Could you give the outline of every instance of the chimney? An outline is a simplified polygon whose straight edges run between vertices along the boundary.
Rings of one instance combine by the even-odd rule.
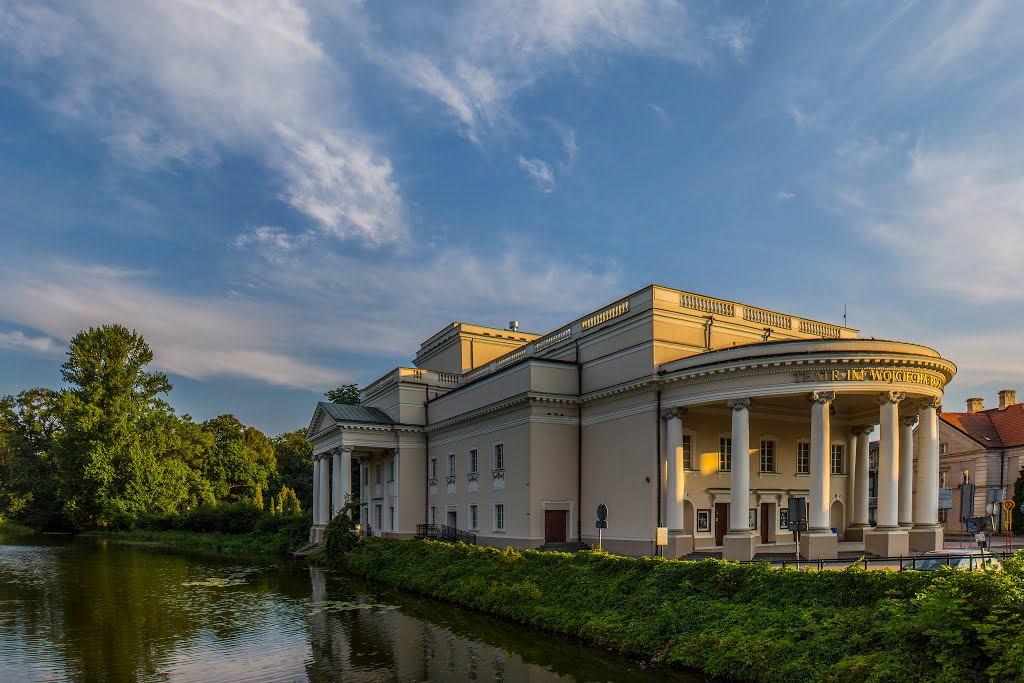
[[[968,413],[975,413],[984,410],[983,403],[983,398],[976,397],[966,399]]]
[[[1002,410],[1016,403],[1016,394],[1015,390],[1009,389],[1005,389],[998,392],[999,400],[999,409]]]
[[[513,320],[509,322],[509,330],[514,331],[518,331],[519,327],[519,322],[515,320]]]

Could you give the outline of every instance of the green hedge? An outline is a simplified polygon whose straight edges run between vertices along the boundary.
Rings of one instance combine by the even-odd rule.
[[[574,555],[362,537],[355,548],[341,556],[314,555],[314,559],[365,577],[543,629],[581,638],[599,646],[732,679],[764,681],[1020,681],[1024,677],[1024,554],[1007,562],[1005,572],[894,572],[851,568],[841,571],[802,571],[708,560],[695,562],[620,557],[592,551]]]

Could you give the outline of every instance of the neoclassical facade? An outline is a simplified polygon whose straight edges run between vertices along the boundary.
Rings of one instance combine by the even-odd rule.
[[[727,559],[751,559],[758,554],[795,550],[786,517],[791,498],[805,499],[808,525],[799,549],[806,558],[835,558],[839,540],[862,542],[867,552],[887,556],[942,548],[942,529],[938,522],[939,452],[937,408],[956,367],[930,348],[910,343],[858,338],[857,330],[724,300],[651,285],[543,335],[457,323],[450,324],[422,343],[411,368],[395,368],[363,389],[360,407],[318,403],[307,435],[314,448],[315,517],[310,540],[317,541],[337,502],[351,495],[361,500],[361,522],[375,533],[411,538],[418,524],[444,524],[475,533],[481,543],[522,548],[565,542],[597,543],[594,510],[603,502],[609,510],[603,545],[612,552],[637,555],[654,553],[658,527],[668,528],[667,556],[678,557],[697,551],[721,552]],[[880,443],[876,519],[869,519],[868,446],[875,435]]]

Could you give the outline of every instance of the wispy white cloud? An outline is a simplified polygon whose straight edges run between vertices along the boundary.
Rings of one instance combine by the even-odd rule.
[[[795,193],[787,191],[779,191],[776,195],[776,200],[780,202],[787,202],[795,199],[797,195]]]
[[[519,165],[544,193],[552,193],[556,187],[555,179],[552,171],[550,167],[545,161],[536,158],[528,159],[520,155],[518,158]]]
[[[64,347],[51,337],[45,336],[30,336],[19,330],[6,332],[0,332],[0,348],[21,351],[28,351],[48,356],[60,355]]]
[[[396,241],[407,233],[402,201],[389,159],[375,149],[373,140],[343,105],[347,92],[345,74],[313,37],[311,15],[294,0],[162,2],[155,0],[112,2],[93,0],[57,5],[12,1],[0,8],[0,54],[7,57],[7,81],[35,96],[63,118],[94,130],[120,160],[145,170],[185,164],[214,164],[222,153],[255,155],[283,179],[282,199],[332,235],[377,245]]]
[[[462,3],[433,22],[418,22],[418,34],[404,53],[376,44],[369,47],[378,62],[387,66],[397,77],[438,101],[458,124],[464,136],[477,143],[488,133],[517,127],[517,118],[510,107],[517,94],[551,73],[583,71],[599,55],[635,55],[652,56],[700,67],[711,62],[723,51],[742,59],[752,42],[753,28],[749,19],[728,17],[709,20],[676,0],[632,0],[612,3],[595,0],[560,3],[531,0],[517,3]],[[422,29],[433,28],[434,34],[424,39]]]
[[[986,303],[1024,301],[1024,291],[1019,284],[1020,263],[1024,262],[1024,170],[1020,166],[1015,144],[1007,146],[1004,140],[989,140],[942,145],[920,142],[907,152],[905,166],[861,183],[843,198],[851,216],[867,238],[887,248],[883,253],[893,255],[900,266],[894,272],[914,287],[940,291],[959,299]]]

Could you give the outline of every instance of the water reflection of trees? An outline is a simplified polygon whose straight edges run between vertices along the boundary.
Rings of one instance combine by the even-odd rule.
[[[385,610],[359,609],[343,611],[320,610],[310,617],[310,633],[313,658],[306,669],[312,683],[334,680],[350,675],[402,680],[522,680],[541,681],[562,678],[584,681],[626,677],[638,681],[704,681],[703,677],[660,667],[649,667],[578,643],[431,600],[310,567],[313,605],[337,602],[360,602],[366,604],[391,604],[399,609]]]

